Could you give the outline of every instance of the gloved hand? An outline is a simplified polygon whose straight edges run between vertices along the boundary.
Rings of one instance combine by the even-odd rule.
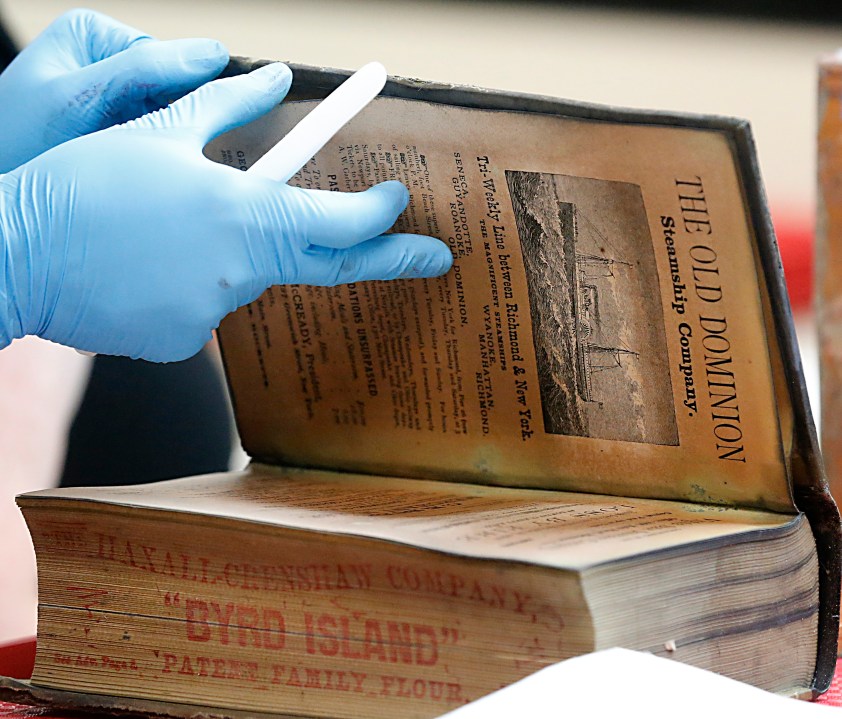
[[[447,245],[433,238],[401,234],[383,235],[406,206],[409,192],[398,182],[386,182],[360,193],[303,190],[212,162],[201,153],[205,144],[218,134],[259,117],[282,100],[292,79],[289,69],[275,63],[240,77],[213,81],[162,110],[129,123],[64,143],[0,178],[0,232],[6,251],[0,258],[0,347],[21,335],[32,334],[86,351],[168,362],[189,357],[200,349],[224,315],[258,297],[269,285],[289,283],[328,285],[374,279],[435,276],[449,269],[452,259]]]
[[[213,40],[193,39],[159,42],[102,14],[88,10],[73,10],[56,20],[18,56],[0,77],[0,172],[7,172],[47,150],[68,140],[132,119],[159,108],[217,76],[228,62],[228,53],[221,44]]]

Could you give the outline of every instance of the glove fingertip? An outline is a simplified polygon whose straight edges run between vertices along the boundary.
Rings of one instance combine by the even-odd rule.
[[[453,256],[444,244],[441,242],[441,250],[436,249],[426,252],[422,252],[415,256],[413,260],[399,277],[404,279],[415,278],[430,278],[439,276],[444,274],[450,270],[453,264]]]
[[[251,72],[248,76],[254,81],[261,83],[267,80],[270,86],[269,91],[275,93],[286,93],[290,86],[292,81],[292,72],[286,64],[279,62],[275,62],[259,68]]]
[[[367,192],[380,194],[385,196],[393,205],[394,211],[398,214],[404,210],[408,204],[410,199],[410,195],[409,191],[404,184],[396,180],[390,180],[375,185],[367,190]]]
[[[205,60],[217,63],[227,63],[229,59],[229,53],[226,47],[220,42],[216,40],[207,38],[196,38],[182,41],[183,45],[189,50],[188,56],[192,55],[194,60]]]
[[[229,61],[229,54],[227,48],[220,42],[216,40],[203,38],[192,38],[159,43],[155,46],[145,48],[145,52],[150,53],[150,59],[154,58],[155,62],[161,67],[169,67],[173,72],[178,70],[187,75],[194,75],[203,80],[209,80],[219,74]]]

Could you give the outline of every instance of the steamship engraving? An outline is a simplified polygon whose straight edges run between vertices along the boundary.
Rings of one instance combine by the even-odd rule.
[[[544,428],[545,433],[658,444],[679,444],[669,371],[666,338],[654,250],[640,187],[629,183],[545,173],[507,171],[507,180],[524,258]]]
[[[637,358],[640,354],[624,346],[610,346],[601,334],[601,324],[599,298],[599,281],[614,277],[615,265],[630,268],[631,264],[615,258],[576,252],[579,216],[576,206],[567,202],[559,202],[558,209],[562,237],[569,240],[564,246],[574,250],[564,252],[565,268],[571,288],[571,301],[573,309],[572,333],[576,349],[575,367],[576,389],[581,401],[602,404],[594,395],[592,376],[594,372],[608,371],[622,367],[623,359]],[[600,237],[604,244],[610,246],[609,241],[587,218],[583,218]]]

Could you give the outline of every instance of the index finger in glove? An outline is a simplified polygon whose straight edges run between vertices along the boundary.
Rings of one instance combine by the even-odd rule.
[[[240,76],[225,78],[208,83],[178,100],[156,116],[145,116],[136,121],[136,127],[173,128],[189,129],[201,147],[218,135],[261,117],[283,100],[291,84],[292,74],[288,67],[281,63],[272,63]]]
[[[409,194],[404,185],[396,181],[386,181],[361,192],[339,192],[290,188],[290,193],[286,198],[286,212],[295,216],[295,224],[292,229],[299,241],[305,244],[331,248],[348,248],[383,234],[392,226],[408,204]]]
[[[337,249],[322,247],[312,247],[305,251],[305,257],[299,261],[295,277],[289,278],[285,268],[281,268],[280,281],[329,286],[353,282],[434,277],[445,273],[452,265],[453,259],[449,248],[442,241],[427,236],[395,233],[380,236],[346,249]]]

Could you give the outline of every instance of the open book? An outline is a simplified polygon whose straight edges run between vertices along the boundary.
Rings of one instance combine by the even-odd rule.
[[[782,694],[803,695],[827,688],[835,661],[839,594],[838,515],[824,485],[777,256],[746,123],[726,119],[621,111],[539,98],[397,80],[292,180],[303,187],[354,192],[386,178],[405,181],[413,198],[397,229],[431,234],[450,242],[456,266],[445,278],[335,287],[278,286],[225,320],[219,333],[243,445],[257,461],[248,471],[133,488],[43,491],[20,498],[40,561],[39,645],[30,693],[94,692],[94,704],[184,716],[204,709],[338,717],[434,717],[567,657],[619,644],[707,668]],[[292,103],[208,145],[207,156],[245,170],[341,79],[343,74],[297,67]]]

